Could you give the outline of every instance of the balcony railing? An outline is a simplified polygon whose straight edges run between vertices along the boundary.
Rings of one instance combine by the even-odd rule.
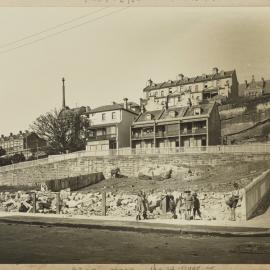
[[[192,135],[201,134],[205,134],[207,133],[207,129],[205,128],[195,128],[197,129],[193,129],[181,130],[181,135]]]
[[[166,137],[175,136],[179,136],[179,130],[172,130],[170,131],[160,131],[156,132],[156,136],[157,138],[159,137],[163,138]]]
[[[150,138],[154,138],[154,133],[152,132],[150,133],[137,134],[139,133],[135,134],[133,134],[132,137],[132,139],[139,139]]]
[[[100,135],[92,136],[88,138],[88,141],[94,141],[107,140],[114,139],[116,138],[116,134],[107,134],[103,135]]]

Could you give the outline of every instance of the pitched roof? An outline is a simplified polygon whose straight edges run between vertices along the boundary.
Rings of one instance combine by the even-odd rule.
[[[156,110],[152,111],[145,111],[144,113],[140,114],[138,118],[134,121],[137,122],[150,121],[147,119],[147,115],[151,114],[152,115],[152,119],[150,120],[157,120],[160,116],[163,111],[164,110]]]
[[[116,103],[114,104],[101,106],[93,109],[87,112],[87,114],[91,113],[95,113],[109,111],[117,110],[121,109],[137,115],[137,113],[133,111],[128,109],[124,109],[124,106],[125,105]]]
[[[200,116],[204,115],[206,116],[211,113],[211,112],[213,108],[215,103],[202,103],[202,104],[194,106],[189,107],[184,116],[184,117],[197,116],[194,114],[195,110],[195,109],[199,108],[201,109],[200,114]]]
[[[23,139],[27,137],[32,136],[34,135],[38,137],[38,135],[34,132],[20,132],[22,133],[15,134],[11,134],[7,136],[2,135],[0,136],[0,140],[1,142],[5,141],[9,141],[11,139],[17,140],[18,139]]]
[[[164,111],[164,112],[160,118],[161,119],[171,119],[176,118],[183,117],[188,109],[187,105],[186,107],[173,108],[169,108],[169,109]],[[175,117],[172,117],[172,116],[171,112],[175,112]]]
[[[233,70],[229,71],[221,71],[216,74],[210,74],[203,76],[203,75],[190,78],[183,78],[183,80],[168,81],[166,82],[154,84],[156,83],[152,83],[151,87],[150,85],[144,88],[143,91],[148,91],[165,88],[194,83],[197,83],[205,81],[221,79],[228,78],[232,77],[232,76],[235,71]]]
[[[270,80],[265,80],[265,84],[263,88],[263,81],[261,80],[259,81],[255,81],[256,86],[262,89],[263,90],[263,94],[269,94],[270,92]],[[246,84],[244,83],[240,84],[239,85],[238,91],[239,95],[240,96],[244,96],[245,91],[249,90],[255,87],[253,86],[255,85],[251,85],[251,83],[248,83],[246,88]]]
[[[205,116],[207,117],[211,112],[214,107],[215,103],[216,102],[211,102],[207,103],[202,103],[202,104],[189,107],[188,106],[175,108],[170,108],[166,110],[165,109],[152,111],[147,111],[141,114],[133,123],[133,125],[139,124],[142,122],[146,122],[151,120],[147,120],[147,115],[151,113],[152,117],[151,121],[164,120],[164,121],[178,119],[180,118],[184,120],[186,118],[194,117],[194,118],[198,117]],[[196,108],[201,108],[200,115],[193,114]],[[176,111],[175,116],[172,116],[170,112],[172,111]]]

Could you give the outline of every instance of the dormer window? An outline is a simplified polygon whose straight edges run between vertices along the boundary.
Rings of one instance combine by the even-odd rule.
[[[151,120],[152,119],[152,115],[149,113],[147,114],[146,115],[146,120]]]
[[[170,117],[175,117],[176,116],[176,112],[174,111],[170,111],[169,114]]]
[[[161,94],[162,98],[164,95],[164,91],[162,89]]]
[[[201,108],[195,108],[194,111],[194,115],[200,115],[201,113]]]

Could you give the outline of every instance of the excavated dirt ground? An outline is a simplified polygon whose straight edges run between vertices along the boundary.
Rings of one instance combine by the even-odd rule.
[[[220,192],[227,192],[233,190],[233,183],[236,182],[240,185],[240,188],[244,187],[263,172],[269,168],[269,163],[265,161],[258,162],[247,162],[227,164],[223,166],[196,166],[196,168],[191,167],[189,168],[196,177],[191,176],[190,179],[173,179],[173,178],[162,180],[145,180],[134,177],[127,178],[127,177],[120,178],[106,179],[94,185],[81,189],[80,192],[96,191],[105,191],[129,193],[135,194],[142,189],[146,191],[155,190],[153,191],[176,190],[182,191],[187,188],[195,191]],[[199,176],[195,175],[199,172]]]

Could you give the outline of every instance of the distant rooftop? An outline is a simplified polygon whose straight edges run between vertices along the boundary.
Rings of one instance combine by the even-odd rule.
[[[171,80],[164,82],[159,83],[155,83],[150,80],[149,81],[149,85],[142,90],[144,91],[149,91],[159,89],[172,87],[189,84],[193,83],[197,83],[205,81],[221,79],[228,78],[232,77],[235,70],[227,71],[222,71],[218,72],[218,69],[215,68],[215,72],[211,74],[205,74],[191,78],[185,77],[181,74],[179,75],[179,79],[177,80]]]

